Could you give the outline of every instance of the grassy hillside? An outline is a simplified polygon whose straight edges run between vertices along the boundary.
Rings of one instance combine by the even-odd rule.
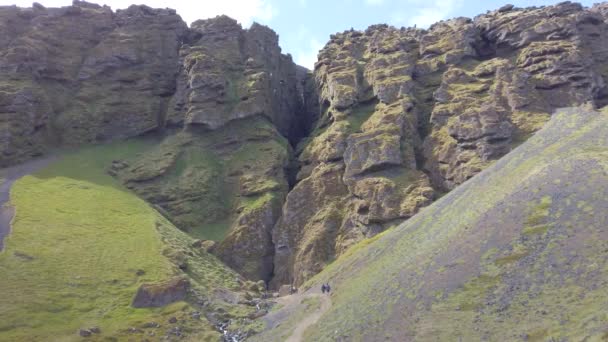
[[[556,114],[544,129],[504,158],[404,224],[387,232],[371,243],[366,242],[335,262],[306,285],[315,287],[328,280],[333,286],[333,306],[306,334],[307,341],[368,341],[391,340],[395,341],[564,340],[600,341],[608,338],[608,162],[608,110],[599,113],[582,109],[569,109]]]
[[[163,209],[167,216],[181,229],[193,237],[200,239],[220,241],[224,240],[242,212],[251,209],[252,202],[265,203],[272,197],[284,197],[288,188],[286,177],[283,173],[283,168],[287,166],[290,150],[288,143],[276,130],[272,124],[262,117],[253,117],[234,121],[215,131],[204,132],[188,131],[180,132],[165,139],[159,144],[134,158],[125,158],[120,162],[125,166],[116,171],[117,177],[141,197]]]
[[[170,316],[186,316],[194,309],[184,302],[157,309],[133,309],[130,304],[141,283],[153,283],[169,279],[176,275],[185,275],[190,278],[194,292],[206,297],[216,288],[236,288],[236,275],[213,257],[202,251],[191,247],[192,240],[172,225],[141,199],[119,185],[105,170],[112,160],[133,157],[154,145],[153,141],[133,141],[124,143],[89,148],[70,153],[38,173],[23,178],[16,182],[11,192],[11,201],[16,210],[12,232],[6,240],[6,248],[0,255],[0,341],[49,341],[50,336],[62,341],[79,339],[78,328],[100,327],[102,332],[98,337],[116,336],[126,338],[128,327],[138,327],[147,322],[158,322],[164,325]],[[190,330],[187,335],[198,336],[197,340],[218,337],[204,321],[180,324]],[[156,332],[159,336],[171,327],[167,325]],[[186,274],[177,266],[186,264]]]

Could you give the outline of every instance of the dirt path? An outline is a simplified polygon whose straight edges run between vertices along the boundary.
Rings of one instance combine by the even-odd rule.
[[[286,342],[298,342],[302,341],[303,334],[308,328],[316,323],[321,317],[324,313],[328,311],[331,306],[331,299],[329,295],[316,293],[312,294],[306,295],[301,296],[301,300],[306,298],[317,297],[321,299],[321,307],[317,310],[299,322],[291,335],[287,338]]]
[[[50,163],[56,157],[47,157],[45,158],[35,159],[19,165],[4,169],[0,169],[0,251],[2,251],[4,238],[10,233],[11,223],[14,213],[14,209],[8,203],[10,199],[10,190],[15,181],[24,176],[37,171]]]

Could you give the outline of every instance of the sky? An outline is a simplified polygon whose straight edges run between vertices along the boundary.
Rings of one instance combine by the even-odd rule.
[[[278,33],[283,53],[291,53],[296,63],[312,69],[318,52],[328,40],[330,34],[343,31],[352,28],[362,30],[373,24],[385,23],[399,27],[404,26],[415,26],[425,28],[440,20],[461,16],[470,17],[498,8],[508,2],[520,7],[550,5],[562,0],[171,0],[87,0],[107,5],[114,9],[126,8],[133,3],[139,4],[143,3],[151,7],[160,8],[170,7],[175,9],[188,24],[198,19],[204,19],[221,14],[225,14],[236,19],[247,29],[253,21],[269,26]],[[47,7],[57,7],[70,5],[72,0],[36,0]],[[21,7],[30,7],[33,0],[0,0],[0,5],[17,5]],[[586,7],[600,0],[584,0],[580,2]]]

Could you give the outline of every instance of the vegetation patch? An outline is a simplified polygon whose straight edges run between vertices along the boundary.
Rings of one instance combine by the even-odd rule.
[[[159,206],[170,220],[178,227],[193,237],[206,240],[223,241],[237,216],[236,211],[244,205],[249,207],[250,197],[256,198],[268,194],[287,191],[286,177],[282,173],[288,162],[291,149],[288,143],[264,117],[252,117],[231,122],[220,129],[209,132],[182,132],[168,137],[154,148],[134,158],[124,159],[128,167],[117,171],[117,177],[131,189],[146,200]],[[153,176],[140,177],[141,174]]]
[[[234,286],[235,275],[212,256],[194,252],[190,247],[192,240],[173,226],[147,204],[122,186],[105,171],[112,160],[131,157],[149,149],[153,142],[145,141],[131,141],[71,152],[42,171],[16,181],[11,193],[11,203],[17,209],[12,233],[6,241],[6,250],[0,254],[0,268],[3,278],[0,282],[0,318],[0,340],[38,340],[53,336],[59,339],[76,340],[78,328],[100,327],[102,336],[126,336],[128,327],[137,326],[149,321],[164,322],[170,315],[187,310],[190,306],[186,303],[171,305],[167,307],[135,309],[130,304],[140,284],[162,282],[181,272],[178,267],[179,254],[189,254],[181,260],[188,263],[188,272],[195,290],[202,293],[218,286]],[[206,323],[197,326],[200,334],[214,334]]]
[[[346,119],[349,124],[349,132],[352,133],[360,132],[363,124],[371,117],[375,110],[377,102],[375,101],[369,103],[357,105],[347,117]]]
[[[528,251],[519,251],[503,257],[498,258],[495,260],[495,264],[499,266],[501,266],[513,263],[518,261],[522,258],[528,255]]]
[[[551,206],[552,200],[551,196],[546,196],[541,199],[539,203],[530,208],[528,215],[526,219],[525,224],[526,228],[532,228],[540,225],[545,222],[549,215],[549,210]]]

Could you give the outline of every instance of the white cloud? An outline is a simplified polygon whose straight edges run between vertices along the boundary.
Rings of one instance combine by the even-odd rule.
[[[159,8],[164,8],[169,7],[177,10],[177,12],[188,24],[198,19],[204,19],[223,14],[230,16],[240,22],[243,26],[247,27],[254,21],[267,22],[277,15],[277,11],[268,0],[178,0],[171,1],[161,0],[88,0],[91,2],[96,2],[102,5],[106,4],[114,9],[122,9],[127,7],[134,3],[144,3],[150,7]],[[68,6],[72,4],[72,0],[36,0],[45,6],[50,7]],[[33,0],[0,0],[0,5],[11,5],[15,4],[22,7],[31,7]]]
[[[420,6],[412,13],[397,12],[392,15],[392,23],[396,25],[416,26],[422,28],[427,28],[431,25],[441,20],[447,19],[461,4],[462,0],[431,0],[427,1],[411,0],[412,5],[418,5]]]
[[[422,27],[428,27],[434,23],[444,19],[447,19],[460,3],[460,1],[456,0],[434,0],[431,6],[425,7],[420,9],[417,14],[410,19],[410,25],[416,25]]]
[[[308,43],[308,47],[304,50],[300,50],[296,52],[294,57],[296,64],[300,65],[312,70],[317,59],[318,52],[322,49],[324,45],[315,38],[311,38]]]
[[[385,0],[365,0],[366,5],[375,6],[381,5],[385,3]]]

